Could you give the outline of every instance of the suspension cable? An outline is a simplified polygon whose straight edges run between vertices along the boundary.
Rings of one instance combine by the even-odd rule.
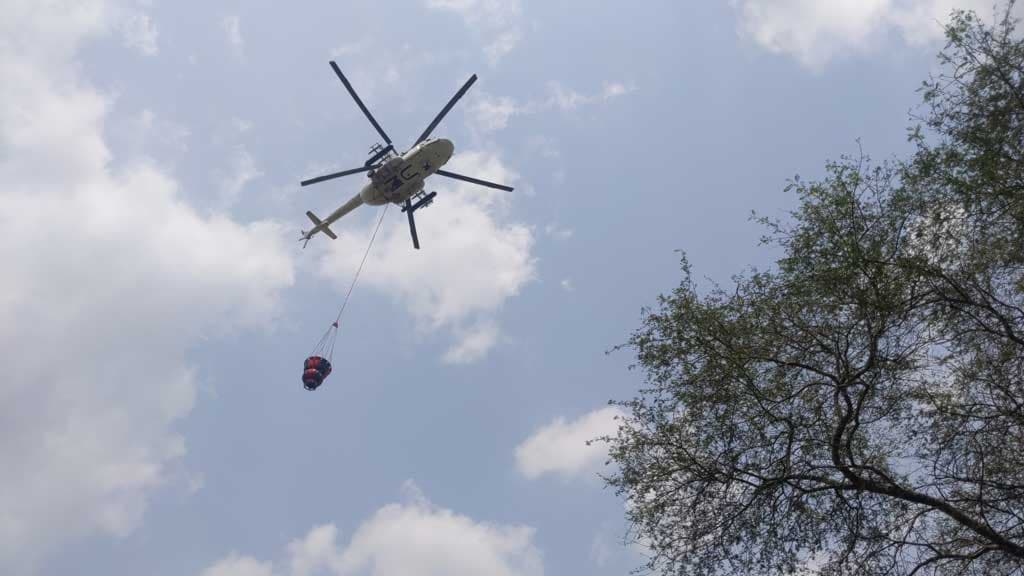
[[[369,241],[367,248],[349,287],[342,305],[334,322],[328,330],[334,329],[335,333],[335,338],[331,339],[328,352],[328,359],[333,358],[333,353],[337,330],[342,317],[352,294],[357,281],[366,262],[369,253],[389,207],[391,203],[387,203],[381,213],[379,219]]]

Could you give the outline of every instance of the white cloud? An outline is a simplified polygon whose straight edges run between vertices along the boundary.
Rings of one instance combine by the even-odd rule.
[[[421,250],[413,250],[404,214],[395,209],[389,212],[367,261],[359,286],[381,290],[402,302],[423,331],[450,330],[458,340],[443,357],[447,362],[466,362],[480,358],[498,341],[497,314],[504,302],[517,294],[535,275],[534,241],[532,231],[522,224],[508,222],[505,214],[508,202],[515,196],[504,192],[434,176],[427,183],[427,190],[438,190],[438,195],[433,205],[416,213]],[[347,289],[362,257],[376,219],[364,229],[340,228],[338,241],[328,241],[328,251],[321,263],[322,273],[335,281],[341,291]],[[510,185],[515,183],[517,175],[504,166],[496,155],[480,152],[458,152],[448,166],[452,171]],[[372,210],[364,205],[359,211]]]
[[[263,563],[249,557],[239,556],[236,552],[232,554],[202,571],[201,576],[273,576],[273,570],[271,563]]]
[[[498,34],[494,41],[484,47],[484,51],[488,61],[492,67],[496,65],[501,58],[512,51],[518,44],[522,38],[522,34],[518,26],[512,29],[504,31]]]
[[[122,32],[125,44],[128,47],[137,49],[145,55],[155,55],[158,51],[157,41],[158,35],[158,31],[156,26],[148,14],[140,13],[135,13],[125,18],[122,24]]]
[[[121,148],[128,154],[140,158],[147,158],[152,156],[154,151],[158,150],[170,154],[180,154],[188,151],[191,132],[184,126],[157,115],[148,107],[137,114],[129,116],[120,131],[117,125],[110,127],[115,139],[119,136],[123,142]]]
[[[238,147],[233,157],[230,171],[221,180],[220,188],[221,200],[226,207],[236,202],[243,188],[251,181],[263,176],[263,172],[258,168],[253,158],[244,147]]]
[[[570,279],[567,278],[560,281],[560,285],[563,290],[567,292],[573,292],[575,289],[574,285]]]
[[[363,42],[354,42],[343,44],[330,50],[330,55],[332,59],[336,59],[363,54],[365,51],[365,47]]]
[[[626,94],[635,90],[635,86],[628,86],[619,82],[611,82],[605,84],[602,91],[602,99],[608,99]]]
[[[425,0],[426,6],[431,9],[450,12],[460,15],[466,26],[488,42],[483,49],[490,65],[495,66],[501,58],[513,50],[522,39],[521,4],[519,0]]]
[[[541,552],[532,543],[534,530],[526,526],[483,523],[436,506],[419,495],[411,501],[384,506],[358,528],[343,549],[337,542],[339,530],[332,524],[315,526],[304,538],[290,542],[288,549],[287,570],[273,571],[271,564],[232,554],[207,569],[202,576],[305,576],[326,573],[342,576],[369,574],[373,576],[407,576],[411,574],[433,574],[449,576],[543,576]]]
[[[611,549],[604,534],[598,531],[592,540],[590,557],[596,566],[600,567],[604,567],[607,563],[611,555]]]
[[[457,343],[446,352],[443,358],[445,362],[453,364],[467,364],[482,358],[497,343],[499,335],[499,328],[495,321],[489,319],[467,329],[457,331]]]
[[[563,111],[573,110],[581,104],[588,103],[596,98],[586,96],[574,90],[563,87],[559,82],[551,81],[548,85],[552,95],[548,106],[552,105]]]
[[[553,138],[543,135],[535,135],[530,137],[527,143],[527,148],[538,153],[545,158],[556,158],[560,156],[560,151],[557,143]]]
[[[241,51],[244,45],[244,41],[241,33],[240,22],[240,17],[237,15],[229,15],[222,18],[222,26],[228,43],[237,51]]]
[[[566,240],[572,237],[574,233],[574,229],[562,227],[553,223],[545,226],[545,233],[549,236],[556,239]]]
[[[981,19],[989,23],[994,22],[998,13],[992,9],[998,4],[993,0],[897,0],[891,17],[895,27],[899,29],[907,43],[913,46],[926,45],[944,38],[943,24],[947,22],[953,9],[974,10]],[[1014,10],[1017,17],[1024,15],[1024,5],[1018,3]],[[998,2],[999,10],[1003,9],[1003,2]]]
[[[7,7],[0,25],[0,137],[5,149],[0,161],[0,220],[3,281],[0,285],[0,452],[6,473],[0,496],[0,573],[27,573],[42,556],[73,538],[93,534],[127,535],[140,523],[152,491],[168,481],[186,450],[185,441],[173,428],[190,411],[195,398],[197,374],[184,356],[204,337],[241,326],[267,323],[275,314],[280,290],[292,283],[292,267],[279,226],[266,222],[243,225],[222,216],[202,217],[181,199],[175,179],[152,166],[131,164],[114,172],[103,134],[112,101],[82,80],[75,53],[85,39],[117,30],[115,12],[105,3],[80,1],[62,3],[23,2]]]
[[[205,476],[201,473],[194,473],[189,475],[187,481],[187,489],[189,494],[195,494],[202,490],[205,486]]]
[[[383,76],[384,81],[389,84],[396,84],[401,78],[401,74],[397,66],[391,64],[387,66],[387,67]]]
[[[618,428],[618,418],[623,415],[621,409],[610,406],[589,413],[572,422],[567,422],[561,416],[537,431],[517,447],[515,453],[517,468],[527,478],[534,479],[546,474],[555,474],[566,480],[595,472],[600,468],[607,456],[607,446],[602,442],[587,442],[605,435],[614,435]]]
[[[337,541],[338,529],[332,524],[313,527],[303,539],[290,542],[288,546],[290,572],[290,576],[306,576],[320,571],[326,568],[336,567],[342,562],[342,551],[338,548]]]
[[[151,109],[144,109],[136,119],[139,129],[146,131],[152,130],[154,125],[155,115]]]
[[[976,10],[981,17],[991,20],[993,3],[989,0],[834,0],[827,2],[816,0],[730,0],[738,16],[738,30],[741,36],[747,37],[769,51],[792,56],[809,69],[820,70],[834,58],[851,53],[870,53],[885,45],[886,35],[895,31],[910,45],[927,44],[943,38],[942,23],[947,21],[951,10],[955,8]]]
[[[507,97],[489,98],[485,95],[481,95],[471,109],[476,118],[476,125],[485,131],[493,131],[503,129],[507,126],[509,119],[514,115],[523,113],[523,108],[517,105],[513,99]]]
[[[238,118],[232,118],[232,124],[236,130],[240,133],[245,133],[251,130],[253,126],[253,122]]]
[[[479,523],[468,517],[423,503],[395,504],[384,507],[356,531],[347,549],[342,553],[336,571],[341,575],[357,573],[372,565],[374,576],[406,576],[410,574],[444,574],[448,576],[476,576],[482,574],[498,576],[539,576],[543,573],[540,552],[532,545],[533,529],[525,526],[513,526]]]
[[[548,105],[553,105],[562,110],[573,110],[582,105],[605,101],[634,92],[637,88],[632,85],[627,85],[620,82],[606,82],[599,94],[589,95],[579,93],[571,89],[564,88],[559,82],[549,82],[549,90],[552,94]]]
[[[547,84],[548,97],[538,100],[530,100],[521,104],[509,97],[493,97],[481,91],[470,104],[469,112],[474,122],[472,127],[487,132],[505,129],[512,117],[536,114],[554,109],[566,112],[575,110],[581,106],[604,102],[634,92],[637,87],[619,82],[606,82],[600,92],[592,94],[581,93],[565,87],[559,82],[552,81]],[[552,147],[542,148],[541,151],[552,151]],[[553,150],[553,155],[557,155],[557,150]]]

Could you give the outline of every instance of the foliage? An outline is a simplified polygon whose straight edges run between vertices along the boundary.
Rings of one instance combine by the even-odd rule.
[[[948,72],[925,83],[923,125],[911,131],[919,151],[907,162],[873,165],[863,155],[830,164],[823,181],[790,183],[801,202],[788,223],[762,220],[785,255],[773,269],[735,277],[735,287],[699,293],[684,257],[682,284],[644,314],[642,325],[628,341],[649,383],[635,400],[620,403],[629,413],[609,449],[619,471],[606,480],[626,497],[634,536],[652,552],[647,568],[670,574],[1024,574],[1024,119],[1024,42],[1015,37],[1010,3],[1000,23],[988,27],[970,13],[955,12],[940,59]]]

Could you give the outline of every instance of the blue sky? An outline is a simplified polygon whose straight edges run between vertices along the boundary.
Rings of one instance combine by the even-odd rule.
[[[0,253],[5,270],[0,292],[0,572],[7,574],[129,574],[231,576],[470,574],[623,574],[643,561],[641,546],[625,545],[624,503],[598,480],[605,453],[584,440],[615,429],[609,399],[630,399],[641,382],[627,352],[604,354],[638,326],[641,308],[678,283],[678,250],[686,250],[697,276],[724,283],[747,266],[772,262],[750,211],[781,217],[795,200],[783,192],[787,177],[819,177],[827,160],[863,149],[877,159],[906,153],[907,114],[941,44],[938,24],[955,4],[991,13],[987,3],[940,0],[663,2],[615,3],[430,0],[319,3],[110,1],[39,2],[6,0],[0,30]],[[331,377],[313,394],[301,389],[301,363],[336,314],[379,212],[364,206],[336,225],[338,241],[319,237],[304,251],[296,241],[307,209],[326,215],[365,183],[361,175],[300,189],[302,178],[361,164],[376,135],[330,70],[335,59],[398,147],[407,148],[470,73],[480,79],[435,132],[457,146],[450,169],[516,186],[511,194],[446,181],[428,182],[438,201],[417,216],[423,250],[412,251],[402,213],[390,209],[341,326]]]

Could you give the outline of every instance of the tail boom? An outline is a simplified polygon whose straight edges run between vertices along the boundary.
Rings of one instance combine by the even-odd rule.
[[[311,230],[302,232],[300,240],[305,242],[304,247],[313,236],[320,232],[322,232],[332,239],[337,239],[337,235],[329,228],[329,225],[361,205],[363,201],[360,194],[357,194],[347,202],[332,213],[326,220],[322,220],[310,211],[305,212],[307,216],[314,225]]]

